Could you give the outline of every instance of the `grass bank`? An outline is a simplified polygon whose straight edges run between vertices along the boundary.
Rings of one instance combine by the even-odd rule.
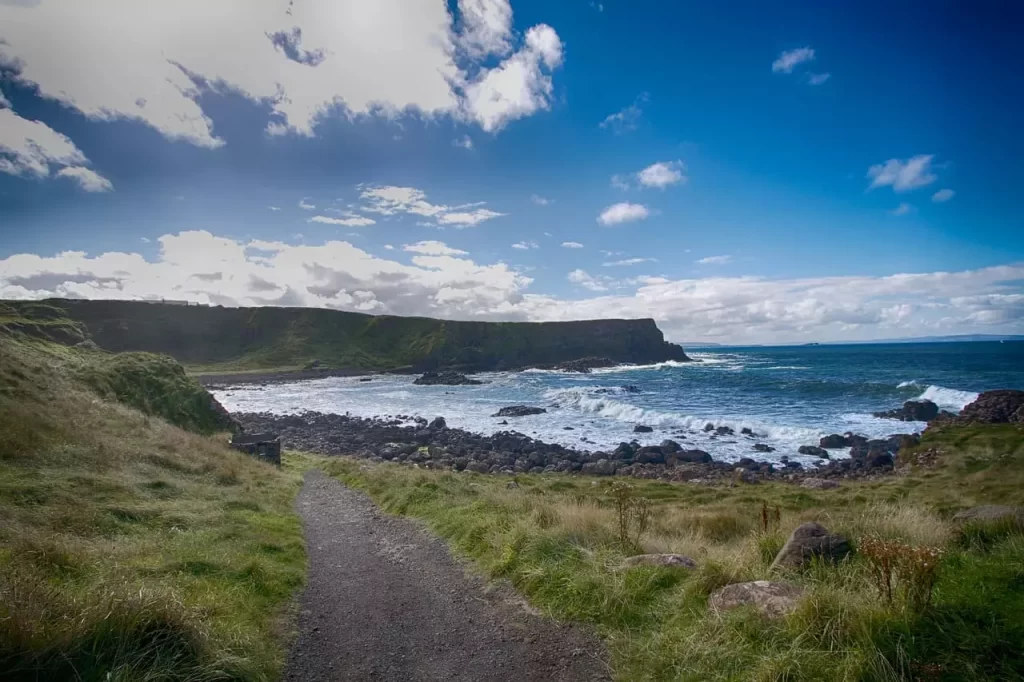
[[[170,359],[144,354],[117,355],[56,345],[32,326],[18,324],[0,335],[0,679],[14,680],[275,680],[282,666],[289,628],[287,606],[306,573],[300,522],[291,505],[302,479],[296,470],[279,471],[226,448],[223,437],[209,436],[227,424],[211,406],[207,395]]]
[[[635,480],[635,494],[649,499],[653,510],[650,528],[634,548],[621,545],[609,480],[550,476],[519,476],[517,488],[507,489],[508,479],[468,473],[441,473],[338,458],[320,465],[333,475],[369,493],[386,511],[420,518],[491,577],[510,580],[536,606],[553,616],[593,624],[607,641],[619,680],[1021,680],[1024,673],[1024,534],[1010,526],[959,528],[949,520],[954,510],[980,503],[1020,503],[1024,488],[1024,433],[1012,426],[929,435],[923,447],[941,450],[939,460],[906,476],[873,483],[849,483],[836,490],[816,491],[780,484],[714,488]],[[817,565],[801,573],[771,573],[768,567],[791,529],[811,519],[856,541],[870,535],[914,546],[941,548],[944,552],[930,607],[918,611],[897,598],[892,605],[881,595],[867,560],[860,554],[837,566]],[[770,622],[745,609],[718,616],[706,608],[708,594],[733,582],[782,578],[804,585],[808,594],[795,614]],[[621,569],[623,558],[637,552],[680,553],[698,562],[697,570],[649,567]],[[766,530],[761,510],[769,508]]]

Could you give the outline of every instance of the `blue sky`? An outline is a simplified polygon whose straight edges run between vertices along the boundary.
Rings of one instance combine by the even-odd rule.
[[[861,3],[854,6],[685,3],[497,0],[341,2],[225,1],[215,13],[203,2],[121,4],[98,0],[86,10],[69,1],[0,0],[0,297],[66,296],[183,299],[230,305],[308,305],[465,319],[565,319],[607,316],[654,316],[670,338],[738,343],[879,338],[971,332],[1024,333],[1024,233],[1018,201],[1024,143],[1018,126],[1024,89],[1012,86],[1024,66],[1021,13],[1008,5]]]

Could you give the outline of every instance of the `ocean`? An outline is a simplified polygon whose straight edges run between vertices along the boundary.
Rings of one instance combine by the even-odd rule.
[[[981,391],[1000,388],[1024,389],[1024,342],[839,345],[697,349],[687,353],[700,362],[618,367],[581,375],[540,370],[475,375],[486,384],[479,386],[415,386],[413,376],[383,375],[365,383],[348,377],[279,384],[236,386],[213,392],[230,411],[287,414],[308,410],[362,416],[444,416],[450,426],[485,434],[512,429],[545,441],[591,451],[613,448],[622,441],[636,440],[646,446],[672,437],[686,447],[707,450],[715,459],[730,461],[749,456],[770,462],[784,455],[795,461],[814,462],[816,458],[797,455],[799,445],[816,445],[821,435],[850,431],[872,437],[920,431],[926,424],[874,418],[872,412],[896,408],[909,399],[930,399],[947,410],[958,411]],[[545,407],[547,414],[508,419],[507,427],[491,415],[503,406],[520,404]],[[737,436],[714,436],[702,430],[707,423],[733,427]],[[774,453],[753,453],[754,442],[775,447]],[[633,433],[637,424],[652,426],[653,433]],[[754,430],[757,438],[740,437],[742,427]]]

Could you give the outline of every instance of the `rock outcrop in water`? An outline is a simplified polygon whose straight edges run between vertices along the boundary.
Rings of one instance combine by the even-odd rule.
[[[893,419],[903,421],[917,421],[926,422],[930,421],[939,415],[939,408],[935,403],[929,400],[921,401],[906,401],[902,407],[897,409],[886,411],[876,412],[872,415],[878,418]]]
[[[481,385],[483,382],[469,378],[462,374],[455,372],[449,372],[427,372],[413,382],[415,385],[446,385],[450,386],[463,385]]]
[[[546,413],[547,409],[537,407],[521,405],[517,405],[500,408],[498,412],[492,415],[492,417],[520,417]]]

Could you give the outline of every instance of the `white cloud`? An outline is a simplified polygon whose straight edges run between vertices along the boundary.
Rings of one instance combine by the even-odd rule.
[[[12,106],[9,100],[8,101],[2,92],[0,93],[0,109],[6,108],[10,108]]]
[[[465,86],[464,110],[468,118],[475,120],[486,132],[496,132],[512,121],[549,108],[554,90],[550,73],[562,63],[562,44],[555,30],[546,24],[540,24],[529,29],[526,34],[524,47],[492,69],[482,69],[479,79]]]
[[[385,244],[384,247],[387,250],[394,250],[395,248],[393,245],[389,244]]]
[[[938,203],[943,203],[952,199],[956,193],[954,190],[946,188],[947,189],[940,189],[932,195],[932,201]]]
[[[896,216],[900,216],[907,215],[916,211],[915,207],[910,204],[905,202],[901,202],[897,207],[889,212],[890,215]]]
[[[316,209],[316,205],[307,202],[307,198],[303,198],[298,202],[297,206],[301,209],[311,211]]]
[[[808,62],[815,59],[815,51],[809,46],[782,52],[772,65],[772,72],[791,73],[795,67],[802,63]]]
[[[408,2],[404,0],[306,0],[300,3],[240,0],[136,0],[91,0],[87,3],[44,1],[36,3],[0,3],[0,26],[17,26],[19,30],[5,33],[0,58],[19,64],[18,82],[37,85],[42,94],[97,120],[124,118],[142,121],[168,137],[211,148],[222,144],[198,97],[204,88],[235,92],[271,108],[268,133],[310,135],[319,118],[337,112],[350,116],[380,112],[390,116],[401,113],[446,114],[477,121],[491,132],[509,121],[548,108],[552,87],[550,73],[561,62],[561,43],[554,30],[543,24],[528,29],[522,46],[494,70],[480,67],[483,55],[503,56],[512,47],[511,8],[506,0],[461,0],[456,20],[445,2]]]
[[[468,255],[468,252],[450,247],[442,242],[434,240],[428,240],[402,246],[403,251],[415,253],[430,256],[459,256]]]
[[[627,177],[620,174],[616,174],[611,177],[610,183],[613,188],[624,191],[629,190],[631,186]]]
[[[643,258],[637,257],[635,258],[631,258],[608,262],[602,264],[603,267],[630,266],[647,262],[657,262],[657,259],[651,258]]]
[[[549,199],[535,194],[531,196],[531,200],[534,204],[542,206],[546,206],[554,203],[554,199]]]
[[[536,242],[530,241],[521,241],[510,245],[514,249],[522,250],[539,249],[540,247]]]
[[[77,182],[84,191],[91,192],[107,192],[113,190],[113,185],[108,179],[100,175],[91,169],[80,166],[72,166],[63,168],[57,172],[56,176],[69,178]]]
[[[649,216],[650,212],[646,206],[627,202],[621,202],[613,205],[609,206],[602,211],[597,220],[602,225],[608,226],[645,219]]]
[[[808,79],[809,85],[815,86],[823,84],[829,80],[832,74],[825,72],[827,73],[813,73],[809,75]]]
[[[308,222],[325,224],[352,227],[360,227],[372,225],[376,223],[376,221],[367,217],[353,214],[350,214],[343,218],[336,218],[320,215],[315,216],[309,219]]]
[[[638,127],[639,121],[642,116],[642,110],[641,105],[647,102],[649,98],[648,93],[644,92],[639,95],[631,105],[615,113],[608,115],[599,125],[599,127],[612,130],[615,134],[620,134],[634,130]]]
[[[750,276],[679,279],[646,276],[624,281],[595,277],[581,270],[569,274],[569,282],[601,294],[578,300],[528,292],[531,279],[501,263],[481,264],[464,257],[416,255],[411,264],[375,257],[345,241],[333,241],[313,246],[261,241],[244,242],[195,231],[161,236],[159,254],[154,262],[133,253],[108,252],[90,256],[82,252],[65,252],[49,257],[21,253],[0,260],[0,299],[60,297],[142,299],[170,298],[225,305],[297,305],[404,315],[425,315],[451,319],[517,320],[551,320],[653,317],[669,338],[739,343],[847,340],[971,332],[1024,333],[1024,262],[957,272],[908,273],[885,276],[836,276],[777,279]]]
[[[681,160],[674,161],[663,161],[657,162],[643,169],[636,174],[638,182],[645,187],[663,189],[668,186],[687,181],[683,173],[685,167]]]
[[[592,291],[605,291],[609,288],[597,278],[592,276],[582,269],[575,269],[567,275],[568,281],[581,286]]]
[[[699,259],[700,260],[694,261],[698,264],[707,265],[721,265],[731,263],[734,258],[730,255],[719,255],[717,256],[711,256]]]
[[[77,182],[87,192],[104,192],[113,190],[112,182],[86,166],[90,162],[70,139],[41,122],[23,118],[9,108],[0,108],[0,173],[39,179],[51,178],[51,167],[60,167],[54,176],[69,178]]]
[[[360,196],[366,202],[360,210],[390,216],[405,213],[421,216],[432,219],[440,226],[450,225],[460,228],[474,226],[487,220],[506,215],[486,208],[479,208],[484,202],[456,206],[436,205],[429,202],[424,192],[416,188],[392,186],[363,187]]]
[[[895,192],[904,192],[913,190],[930,184],[936,180],[937,176],[933,173],[931,164],[934,157],[930,155],[918,155],[906,160],[891,159],[881,164],[872,165],[869,169],[866,177],[872,180],[869,189],[886,186],[891,186]]]
[[[472,150],[474,146],[471,138],[467,135],[463,135],[462,137],[453,140],[453,145],[468,150]]]
[[[268,206],[267,208],[271,211],[276,212],[281,210],[281,208],[276,206]]]
[[[573,241],[566,241],[561,244],[562,248],[577,249],[581,249],[585,246],[581,243]]]

